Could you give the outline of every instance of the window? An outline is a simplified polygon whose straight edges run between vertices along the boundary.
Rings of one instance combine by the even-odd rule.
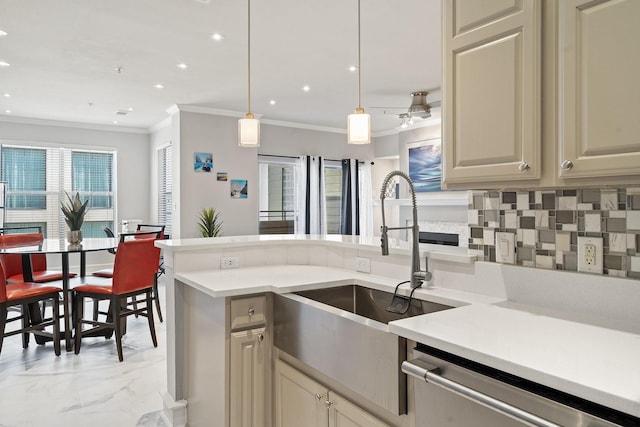
[[[342,192],[342,171],[340,162],[326,160],[324,169],[325,179],[326,224],[327,234],[341,234],[341,214]]]
[[[294,234],[296,217],[295,184],[295,159],[279,158],[269,158],[262,156],[259,161],[260,188],[259,217],[259,234]]]
[[[5,226],[40,226],[47,238],[61,238],[66,235],[66,225],[60,209],[60,201],[66,198],[65,191],[71,195],[78,191],[82,198],[90,197],[90,209],[86,216],[82,229],[84,237],[104,237],[103,229],[107,226],[112,228],[115,220],[115,187],[114,183],[115,159],[115,152],[82,150],[59,147],[47,147],[0,145],[0,181],[7,182],[5,215],[4,222]]]
[[[158,150],[158,224],[165,225],[165,236],[171,236],[172,212],[172,146],[170,145]]]

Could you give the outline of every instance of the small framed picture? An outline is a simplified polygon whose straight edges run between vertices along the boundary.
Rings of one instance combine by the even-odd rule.
[[[194,172],[211,172],[213,168],[212,153],[194,153]]]
[[[228,173],[226,172],[218,172],[217,175],[217,181],[228,181]]]
[[[248,181],[244,180],[232,179],[230,182],[230,194],[231,198],[242,199],[247,198],[248,194]]]

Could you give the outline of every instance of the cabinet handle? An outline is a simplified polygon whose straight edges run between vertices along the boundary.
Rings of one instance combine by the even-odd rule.
[[[560,165],[562,169],[567,171],[572,169],[574,165],[572,161],[570,160],[564,160]]]
[[[315,398],[319,401],[323,399],[324,395],[320,393],[316,393],[315,396]]]
[[[325,403],[326,408],[329,409],[333,404],[334,403],[328,400],[326,400]]]
[[[523,173],[527,172],[530,170],[530,166],[526,162],[522,161],[518,166],[518,170]]]
[[[264,336],[265,335],[261,334],[259,336],[258,334],[257,340],[258,338],[258,342],[260,342],[264,341]]]
[[[250,317],[254,315],[255,314],[255,310],[253,308],[249,308],[248,312],[248,316]]]

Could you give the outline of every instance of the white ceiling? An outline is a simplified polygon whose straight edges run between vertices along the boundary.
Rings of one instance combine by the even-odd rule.
[[[239,0],[0,0],[0,29],[8,34],[0,39],[0,60],[10,63],[11,67],[0,67],[0,114],[6,119],[22,117],[108,125],[148,129],[168,116],[167,109],[175,104],[193,105],[245,113],[247,108],[247,1]],[[252,5],[252,111],[263,119],[345,129],[346,117],[357,107],[357,73],[349,72],[347,67],[357,64],[357,0],[253,0]],[[372,116],[372,131],[381,132],[398,127],[400,109],[371,108],[376,107],[409,108],[411,92],[439,88],[441,80],[440,57],[440,0],[362,0],[362,105]],[[225,35],[224,41],[215,42],[209,36],[216,31]],[[440,100],[440,91],[432,91],[428,101]],[[116,116],[116,110],[134,109],[124,117]],[[184,71],[175,66],[181,61],[189,66]],[[166,87],[160,91],[152,86],[160,82]],[[310,92],[301,91],[304,85],[310,85]],[[120,75],[114,70],[122,66]]]

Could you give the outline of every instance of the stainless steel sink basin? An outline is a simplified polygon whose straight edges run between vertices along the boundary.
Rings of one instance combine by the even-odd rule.
[[[407,340],[389,332],[386,324],[391,321],[406,317],[443,310],[452,307],[418,300],[413,301],[409,311],[404,316],[385,311],[391,301],[393,294],[356,285],[346,285],[332,288],[296,292],[291,294],[274,294],[273,302],[274,324],[274,346],[329,377],[390,412],[398,415],[407,413],[407,393],[406,376],[400,372],[401,363],[407,358]],[[356,315],[344,316],[345,311]]]
[[[411,304],[407,313],[403,314],[397,314],[386,311],[392,300],[393,294],[388,292],[372,289],[357,285],[348,285],[337,287],[297,292],[295,294],[359,315],[384,323],[404,318],[445,310],[453,307],[436,303],[414,299]]]

